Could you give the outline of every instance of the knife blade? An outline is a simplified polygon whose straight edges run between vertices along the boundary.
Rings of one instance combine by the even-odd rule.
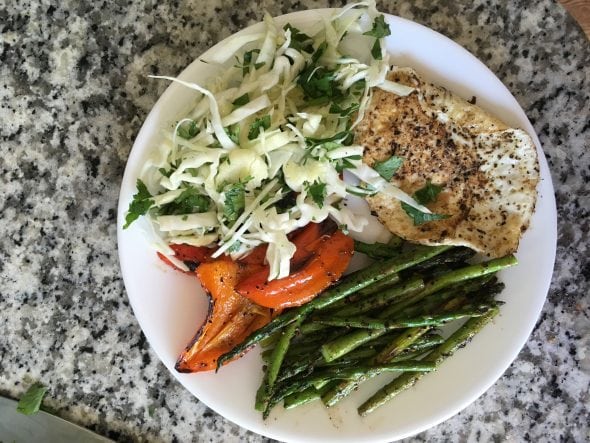
[[[112,443],[113,441],[53,415],[42,411],[32,415],[25,415],[17,412],[17,402],[13,400],[2,397],[0,397],[0,442],[11,443],[25,443],[34,442],[57,443],[82,442],[95,443]]]

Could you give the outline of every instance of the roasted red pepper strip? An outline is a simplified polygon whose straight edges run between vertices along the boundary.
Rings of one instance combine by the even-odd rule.
[[[217,359],[241,342],[253,331],[260,328],[270,321],[271,313],[269,309],[258,306],[246,298],[237,293],[234,288],[242,275],[247,275],[253,271],[228,259],[220,259],[200,264],[196,272],[203,287],[210,297],[210,308],[207,318],[198,332],[178,359],[175,367],[180,372],[196,372],[212,370],[216,368]]]
[[[211,260],[211,254],[216,251],[214,248],[200,247],[184,244],[171,244],[170,247],[175,253],[175,258],[184,262],[189,262],[193,264],[192,269],[193,269],[201,263]],[[194,271],[184,271],[175,265],[164,255],[158,252],[157,255],[163,262],[175,269],[189,274]]]
[[[313,244],[317,240],[324,234],[335,232],[336,226],[333,222],[329,221],[320,224],[314,223],[310,223],[289,235],[290,239],[296,247],[296,252],[291,261],[293,267],[298,267],[304,261],[308,259],[312,250]],[[264,265],[268,244],[263,244],[253,249],[250,254],[238,260],[243,263]]]
[[[301,268],[285,278],[268,281],[268,269],[264,270],[247,277],[236,286],[236,291],[259,305],[277,309],[298,306],[309,301],[341,277],[348,266],[353,253],[354,244],[352,239],[340,231],[336,231],[332,236],[323,236],[316,245],[316,249],[308,260]]]

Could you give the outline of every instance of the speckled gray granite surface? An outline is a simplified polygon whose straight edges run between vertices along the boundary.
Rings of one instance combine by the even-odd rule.
[[[341,5],[332,1],[264,1],[258,6],[244,6],[238,1],[79,1],[45,2],[19,0],[0,3],[0,393],[17,399],[34,379],[51,387],[46,403],[60,416],[121,441],[265,441],[213,413],[181,387],[160,364],[142,334],[126,299],[116,254],[115,217],[119,185],[130,148],[142,122],[166,84],[149,81],[147,73],[177,73],[211,44],[260,19],[264,7],[274,15],[302,9]],[[451,420],[415,437],[413,441],[588,441],[590,416],[589,220],[590,194],[590,45],[578,26],[555,1],[417,1],[382,2],[379,9],[420,22],[454,39],[482,59],[512,91],[536,127],[549,161],[556,190],[559,215],[559,239],[556,267],[548,299],[530,340],[504,376],[482,397]]]

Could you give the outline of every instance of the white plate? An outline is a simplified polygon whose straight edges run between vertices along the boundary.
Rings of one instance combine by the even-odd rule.
[[[524,128],[533,136],[539,153],[542,177],[536,213],[518,251],[519,266],[501,273],[507,288],[500,297],[506,302],[498,319],[479,334],[472,343],[443,364],[438,372],[428,375],[417,385],[364,419],[357,415],[356,408],[384,379],[374,380],[336,408],[327,410],[317,402],[287,412],[278,406],[265,423],[253,406],[255,392],[262,376],[259,350],[254,350],[240,360],[221,369],[219,373],[179,374],[174,369],[174,363],[205,317],[207,303],[196,279],[177,273],[161,264],[136,227],[122,232],[124,215],[135,189],[136,177],[149,152],[157,143],[160,129],[186,111],[194,95],[184,87],[172,84],[157,102],[144,124],[131,151],[121,188],[118,212],[118,239],[120,263],[127,292],[135,314],[150,344],[171,373],[193,394],[215,411],[241,426],[277,440],[309,442],[374,442],[391,441],[415,434],[443,421],[463,409],[486,391],[502,374],[516,357],[534,326],[546,297],[553,269],[556,243],[556,212],[552,184],[546,161],[533,128],[517,102],[504,85],[476,58],[451,40],[425,27],[398,17],[385,15],[393,33],[387,40],[387,48],[397,65],[414,67],[428,79],[445,86],[466,98],[477,97],[477,104],[496,115],[512,126]],[[276,18],[281,25],[288,22],[299,28],[330,13],[329,9],[297,12]],[[194,61],[179,77],[201,83],[214,72],[210,66]],[[263,26],[259,24],[240,32],[260,32]],[[204,56],[216,50],[214,46]]]

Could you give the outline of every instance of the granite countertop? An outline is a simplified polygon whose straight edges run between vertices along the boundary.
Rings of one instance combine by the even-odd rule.
[[[150,348],[133,315],[125,293],[117,259],[115,217],[119,187],[128,153],[143,120],[167,84],[147,80],[147,73],[177,73],[212,44],[261,18],[264,7],[274,15],[307,8],[340,6],[341,1],[263,1],[261,6],[246,6],[237,0],[156,2],[150,1],[59,2],[22,0],[15,5],[0,7],[0,136],[3,144],[0,159],[0,394],[17,399],[37,379],[51,388],[45,403],[64,418],[120,441],[266,441],[215,414],[175,382]],[[541,140],[552,171],[559,214],[557,261],[549,296],[531,338],[502,378],[483,396],[456,416],[416,437],[413,441],[588,441],[590,437],[590,252],[589,248],[590,166],[590,44],[572,18],[555,1],[457,1],[402,0],[382,3],[379,9],[422,23],[454,39],[477,56],[509,87],[529,116]]]

